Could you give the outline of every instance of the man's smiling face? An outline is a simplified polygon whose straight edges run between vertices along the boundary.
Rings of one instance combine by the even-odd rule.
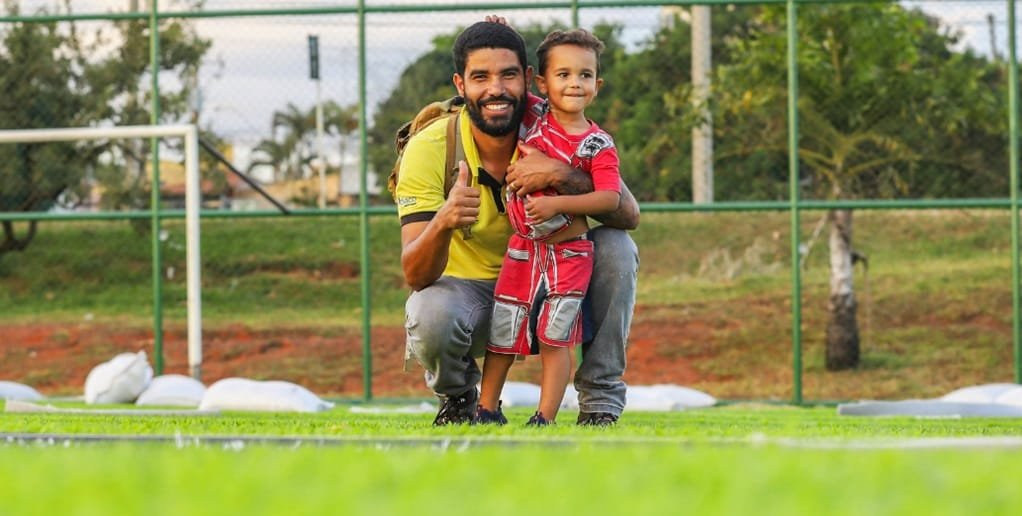
[[[505,136],[517,130],[526,109],[526,89],[529,79],[516,54],[510,50],[501,48],[479,48],[468,54],[463,76],[455,75],[455,84],[465,101],[473,124],[485,134],[496,137]]]

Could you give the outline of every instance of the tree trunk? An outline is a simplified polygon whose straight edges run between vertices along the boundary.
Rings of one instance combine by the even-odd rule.
[[[3,221],[2,224],[4,236],[4,240],[0,244],[0,255],[13,251],[23,251],[33,239],[36,233],[37,225],[37,221],[33,220],[29,222],[29,228],[27,233],[24,238],[18,239],[15,233],[14,226],[12,221]]]
[[[853,283],[852,234],[852,210],[832,210],[830,214],[831,230],[829,241],[831,274],[829,304],[830,319],[826,331],[826,346],[825,365],[828,370],[842,370],[856,367],[859,363],[860,345],[858,326],[856,318],[857,303],[855,299]]]

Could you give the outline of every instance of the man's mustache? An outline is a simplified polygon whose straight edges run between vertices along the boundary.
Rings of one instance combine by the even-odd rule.
[[[517,100],[512,97],[506,96],[496,96],[483,99],[479,100],[476,104],[480,105],[497,102],[504,102],[509,103],[513,105],[517,105]]]

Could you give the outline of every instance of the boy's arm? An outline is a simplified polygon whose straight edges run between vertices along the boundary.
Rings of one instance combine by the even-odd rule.
[[[525,156],[520,158],[509,167],[505,178],[510,189],[520,195],[542,190],[552,186],[560,195],[576,195],[594,192],[592,177],[583,171],[571,167],[567,164],[528,147],[522,144]],[[640,217],[638,204],[622,179],[620,199],[614,211],[592,217],[610,227],[627,230],[635,229],[638,225]]]
[[[525,203],[526,212],[529,217],[536,220],[545,221],[560,213],[577,216],[594,216],[609,213],[617,209],[621,196],[616,192],[602,190],[578,195],[566,195],[531,197]]]

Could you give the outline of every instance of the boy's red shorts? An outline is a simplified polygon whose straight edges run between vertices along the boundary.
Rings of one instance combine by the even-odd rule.
[[[584,237],[552,245],[539,243],[514,234],[511,239],[495,289],[495,299],[488,350],[496,353],[525,355],[538,353],[540,343],[560,347],[568,347],[580,344],[582,337],[581,306],[589,285],[593,263],[593,243]]]

